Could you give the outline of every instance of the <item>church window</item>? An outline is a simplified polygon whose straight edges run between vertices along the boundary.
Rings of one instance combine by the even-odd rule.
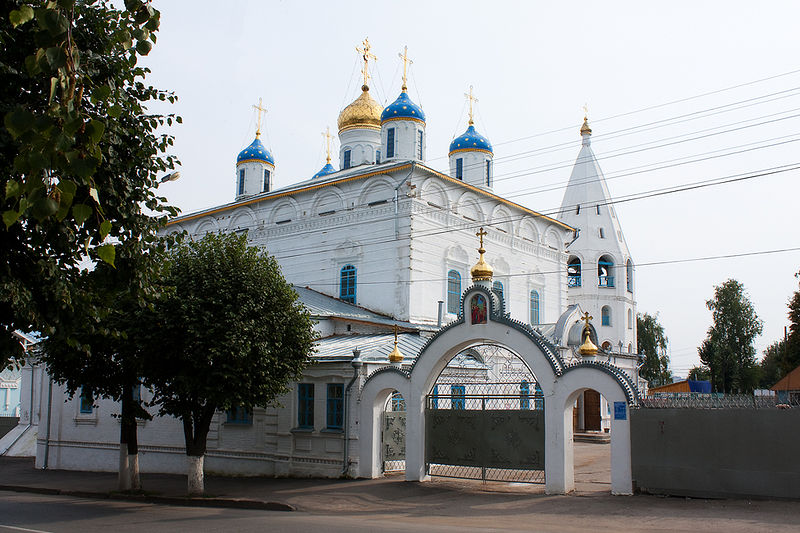
[[[357,273],[356,268],[352,265],[348,264],[343,267],[340,272],[340,299],[346,302],[354,304],[356,303],[356,277]]]
[[[533,326],[540,323],[540,297],[538,291],[532,290],[530,293],[530,322]]]
[[[461,158],[457,158],[456,161],[456,176],[454,176],[458,179],[463,179],[463,159]]]
[[[447,291],[447,312],[453,314],[457,314],[459,310],[461,291],[461,275],[455,270],[451,270],[448,272]]]
[[[406,410],[405,401],[401,393],[397,392],[394,392],[391,397],[390,406],[392,411],[397,411],[401,412]]]
[[[478,294],[471,299],[470,312],[471,310],[471,324],[487,324],[487,302],[485,296]]]
[[[609,306],[603,306],[601,310],[601,322],[602,326],[611,326],[611,310]]]
[[[491,188],[492,184],[492,178],[491,173],[492,161],[487,159],[486,164],[486,186]]]
[[[270,172],[268,169],[264,169],[263,184],[262,192],[269,192],[270,188]]]
[[[451,385],[451,408],[461,410],[465,409],[465,385]]]
[[[387,128],[387,135],[386,158],[393,158],[395,154],[395,128]]]
[[[628,348],[628,353],[633,353],[633,348],[632,343],[629,343]]]
[[[376,150],[376,164],[380,164],[381,162],[381,152],[380,150]]]
[[[600,215],[600,205],[598,205],[600,204],[596,205],[596,214],[599,215]]]
[[[614,281],[613,270],[614,264],[612,259],[609,256],[605,255],[598,260],[598,287],[607,287],[612,288],[615,286]]]
[[[632,261],[628,258],[626,265],[626,287],[628,292],[633,292],[633,266]]]
[[[569,258],[567,267],[568,283],[568,287],[581,287],[581,260],[575,256]]]
[[[606,238],[605,237],[604,228],[600,227],[602,228],[599,228],[599,237],[602,239]]]
[[[343,168],[345,169],[349,169],[351,165],[351,149],[350,151],[349,149],[344,151],[343,160],[344,158],[343,164]]]
[[[439,397],[438,390],[438,385],[434,385],[431,397],[431,408],[434,409],[438,409],[438,401]]]
[[[501,298],[504,296],[504,288],[502,282],[498,281],[494,281],[493,283],[493,287],[492,287],[495,292],[498,293]]]
[[[140,383],[135,385],[132,388],[132,399],[135,405],[136,404],[140,404],[141,402],[141,385]]]
[[[627,325],[628,329],[633,329],[633,317],[632,310],[628,308],[627,313]]]
[[[314,428],[314,383],[300,383],[298,386],[298,427],[303,428]]]
[[[329,383],[327,386],[327,404],[326,425],[328,429],[343,429],[343,410],[344,388],[343,384],[337,383]]]
[[[574,214],[579,215],[580,213],[580,204],[577,204],[576,207],[576,213]]]
[[[538,382],[535,383],[534,398],[534,409],[539,410],[544,410],[544,401],[543,392]]]
[[[238,193],[236,194],[240,195],[244,194],[245,182],[245,169],[240,169],[239,172],[238,189]]]
[[[226,423],[233,424],[252,425],[252,414],[251,410],[239,406],[235,406],[227,411],[227,416]]]
[[[82,414],[92,414],[94,407],[94,401],[91,392],[81,387],[79,411]]]
[[[421,160],[423,159],[423,135],[424,135],[422,130],[418,130],[418,159]]]
[[[612,347],[611,343],[608,341],[603,342],[601,349],[606,352],[610,352],[610,351]]]
[[[530,389],[528,381],[524,380],[520,383],[520,410],[526,410],[530,409],[530,398],[529,400],[530,393]]]

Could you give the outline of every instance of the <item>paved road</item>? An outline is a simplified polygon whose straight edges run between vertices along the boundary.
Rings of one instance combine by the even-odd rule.
[[[336,532],[373,531],[384,533],[424,530],[434,532],[500,531],[570,532],[603,531],[685,531],[709,533],[716,531],[738,533],[758,531],[780,532],[800,530],[800,505],[796,502],[708,501],[677,498],[562,497],[538,496],[494,502],[489,497],[483,505],[471,504],[465,509],[457,499],[439,512],[421,512],[398,501],[395,507],[381,512],[351,513],[274,512],[254,510],[184,507],[0,491],[0,532],[115,532],[197,532],[313,531]]]

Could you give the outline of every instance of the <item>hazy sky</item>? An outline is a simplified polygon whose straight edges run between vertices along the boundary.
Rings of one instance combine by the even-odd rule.
[[[171,202],[187,213],[233,200],[236,156],[254,137],[255,115],[252,106],[261,96],[267,109],[264,140],[276,159],[276,188],[309,178],[325,164],[322,131],[329,125],[335,135],[338,112],[358,95],[360,85],[355,46],[368,36],[377,57],[370,93],[381,103],[397,98],[402,67],[398,54],[406,45],[411,58],[410,95],[427,113],[427,164],[446,172],[449,141],[466,128],[465,93],[472,84],[478,97],[476,127],[494,143],[496,192],[542,213],[554,214],[581,144],[578,130],[586,103],[594,134],[591,142],[615,199],[734,175],[750,175],[800,162],[800,41],[797,36],[800,2],[349,2],[156,2],[163,15],[158,41],[146,63],[154,70],[149,80],[158,87],[176,91],[181,101],[171,109],[183,117],[183,125],[174,130],[183,178],[161,187]],[[683,376],[698,360],[696,350],[711,322],[705,301],[713,296],[713,286],[734,277],[744,284],[765,327],[757,343],[759,351],[784,334],[789,296],[798,286],[800,251],[655,266],[649,263],[800,247],[797,212],[800,171],[792,170],[741,181],[618,203],[617,209],[636,268],[638,311],[658,314],[669,338],[673,372]]]

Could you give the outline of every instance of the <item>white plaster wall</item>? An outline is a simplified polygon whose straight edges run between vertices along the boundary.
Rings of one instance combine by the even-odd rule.
[[[425,124],[423,123],[411,120],[390,120],[382,124],[381,129],[381,145],[382,161],[411,160],[420,162],[424,162],[426,155],[426,148],[427,136],[425,132]],[[387,132],[389,128],[395,128],[395,152],[393,157],[389,158],[386,156],[387,152]],[[422,158],[419,157],[419,131],[423,131],[422,152]]]
[[[473,151],[455,152],[449,156],[449,160],[450,176],[457,179],[456,174],[456,160],[460,158],[463,162],[462,172],[463,174],[461,179],[468,184],[486,189],[492,189],[487,185],[486,174],[486,161],[493,161],[493,155],[485,152]]]
[[[265,164],[258,162],[253,161],[239,164],[236,167],[234,183],[234,197],[237,199],[257,194],[264,192],[263,189],[264,169],[270,170],[270,191],[272,188],[272,183],[274,183],[274,175],[275,167],[271,165]],[[243,169],[245,170],[245,179],[244,194],[238,195],[239,172]]]
[[[364,164],[372,164],[376,163],[376,151],[380,149],[381,143],[381,137],[380,130],[376,129],[368,129],[350,129],[339,133],[340,150],[339,151],[339,169],[344,169],[344,154],[345,150],[351,150],[351,157],[350,168]]]

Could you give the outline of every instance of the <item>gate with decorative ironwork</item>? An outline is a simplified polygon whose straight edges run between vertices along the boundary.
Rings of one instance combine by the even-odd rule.
[[[437,384],[433,393],[427,396],[425,419],[426,464],[428,475],[487,480],[544,483],[545,432],[544,399],[538,387],[531,391],[527,381],[520,382],[492,383]]]
[[[390,399],[385,408],[382,419],[381,445],[382,453],[383,472],[400,472],[405,470],[405,453],[406,419],[405,401],[399,394],[395,393]]]

